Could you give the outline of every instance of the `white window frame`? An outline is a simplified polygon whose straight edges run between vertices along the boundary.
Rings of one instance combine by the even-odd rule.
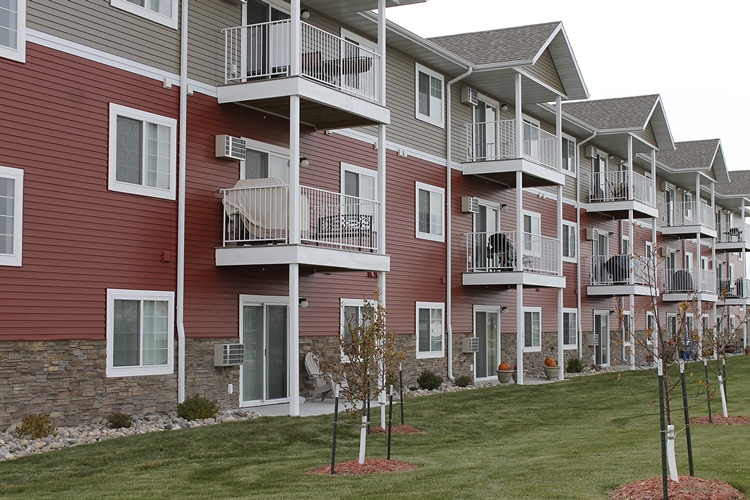
[[[576,139],[571,136],[567,134],[562,134],[563,141],[562,162],[561,168],[563,173],[569,176],[573,177],[577,177],[577,160],[578,150],[577,143]],[[568,142],[573,144],[573,156],[570,164],[570,168],[566,168],[567,166],[565,161],[566,159],[565,154],[566,154],[564,141],[568,141]]]
[[[524,321],[523,327],[524,329],[524,343],[523,352],[541,352],[542,348],[542,318],[541,314],[542,310],[541,307],[523,307]],[[539,328],[538,345],[534,345],[534,341],[533,330],[532,332],[531,345],[526,344],[526,313],[538,314],[539,320]]]
[[[114,103],[110,103],[109,118],[109,153],[108,190],[171,200],[176,200],[177,154],[177,120],[163,116],[119,105]],[[125,182],[117,180],[117,120],[120,116],[140,121],[168,127],[170,131],[169,188],[161,188]]]
[[[444,129],[445,102],[446,104],[444,76],[417,63],[415,65],[415,115],[418,120],[424,121],[430,123]],[[420,113],[419,106],[419,75],[421,72],[430,77],[430,90],[432,87],[432,78],[436,79],[440,81],[441,89],[440,107],[439,116],[432,112],[428,115]],[[433,98],[430,91],[430,99]]]
[[[684,205],[683,210],[683,214],[686,222],[688,221],[692,221],[693,196],[691,192],[686,191],[683,195],[683,199]]]
[[[562,226],[563,237],[561,243],[562,245],[565,239],[566,229],[568,234],[568,249],[563,244],[562,251],[562,260],[568,262],[576,263],[578,256],[578,232],[577,223],[563,220]],[[567,250],[569,254],[571,250],[571,244],[572,246],[572,255],[565,256]]]
[[[673,336],[676,336],[679,329],[679,315],[676,313],[666,313],[667,324],[662,334],[663,340],[671,340]]]
[[[106,320],[107,356],[106,377],[115,377],[142,376],[172,374],[174,370],[174,308],[175,293],[167,291],[147,291],[141,290],[107,289],[107,315]],[[167,322],[167,340],[168,344],[167,353],[167,363],[162,365],[114,367],[114,306],[115,300],[136,300],[140,302],[147,301],[160,301],[167,302],[168,317]],[[143,331],[139,331],[139,335],[143,335]]]
[[[358,195],[359,198],[368,199],[372,201],[378,201],[378,172],[375,170],[365,168],[343,162],[340,162],[340,175],[341,195],[345,194],[345,176],[346,172],[351,172],[361,177],[363,176],[368,177],[373,179],[373,198],[366,198]]]
[[[24,171],[20,169],[8,167],[0,166],[0,177],[14,180],[14,199],[13,208],[14,212],[13,229],[13,248],[11,253],[7,254],[0,254],[0,266],[15,266],[17,267],[22,265],[22,249],[23,207],[23,185]]]
[[[12,48],[7,46],[0,46],[0,57],[6,58],[23,63],[25,63],[26,49],[26,6],[27,0],[17,0],[17,9],[16,40],[15,38],[16,48]]]
[[[146,7],[142,7],[127,0],[110,0],[111,6],[131,13],[157,23],[173,29],[178,29],[178,10],[179,0],[172,0],[172,7],[170,15],[161,14]]]
[[[578,345],[578,320],[579,316],[577,308],[563,308],[562,312],[563,314],[563,349],[565,350],[576,349]],[[575,315],[575,325],[573,329],[573,337],[575,341],[572,343],[565,343],[565,326],[564,318],[566,314],[569,315]],[[570,340],[570,332],[568,336]]]
[[[525,227],[525,218],[529,217],[531,221],[531,230],[530,232],[531,238],[528,242],[526,239],[526,233],[524,230],[518,239],[523,242],[523,255],[528,255],[536,257],[541,257],[541,214],[539,213],[526,210],[523,210],[523,221]],[[533,241],[533,237],[537,237],[539,239],[539,243],[535,245]]]
[[[269,178],[271,177],[270,166],[270,158],[273,157],[280,158],[287,161],[286,179],[280,179],[284,181],[288,184],[291,167],[289,157],[290,157],[290,153],[289,149],[270,144],[242,137],[243,142],[244,141],[246,150],[250,150],[265,154],[269,156]],[[243,160],[240,160],[240,179],[246,179],[246,165],[247,159]]]
[[[440,302],[416,302],[415,321],[416,353],[416,359],[440,358],[444,357],[445,347],[445,304]],[[420,351],[419,324],[419,311],[425,309],[430,310],[430,317],[433,310],[441,310],[441,346],[439,350]]]
[[[416,238],[441,242],[445,242],[445,189],[419,182],[415,182],[415,234]],[[428,192],[431,194],[437,194],[441,197],[440,210],[440,233],[438,234],[432,233],[430,228],[430,232],[420,232],[419,207],[419,193],[423,190]],[[429,216],[433,216],[431,212]],[[430,223],[430,227],[432,227],[432,223]]]
[[[345,307],[357,307],[360,321],[362,320],[362,309],[366,303],[373,307],[377,307],[376,301],[372,300],[352,299],[340,298],[340,338],[342,341],[345,337],[345,329],[347,322],[345,311]],[[349,357],[345,355],[343,349],[340,349],[341,363],[349,363]]]
[[[652,311],[647,311],[645,320],[646,336],[646,345],[653,345],[654,341],[657,337],[658,332],[657,329],[656,317]],[[650,335],[648,331],[650,327],[652,329]]]

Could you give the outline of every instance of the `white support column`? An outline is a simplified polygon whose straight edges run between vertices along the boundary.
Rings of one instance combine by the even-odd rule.
[[[523,126],[522,103],[522,75],[519,73],[515,73],[515,113],[516,135],[515,147],[516,151],[516,158],[521,158],[523,153]]]
[[[653,263],[649,263],[649,266],[653,266],[653,270],[654,274],[651,279],[652,283],[649,284],[651,288],[650,292],[652,296],[655,296],[658,284],[657,279],[656,258],[656,254],[659,250],[657,242],[657,219],[655,216],[651,221],[652,227]],[[657,206],[656,199],[656,190],[657,186],[656,171],[656,150],[651,148],[650,155],[650,167],[652,176],[653,192],[653,202],[655,207]]]
[[[300,0],[291,0],[290,5],[291,20],[290,45],[290,75],[299,75],[301,66],[301,37]],[[245,44],[243,47],[247,47]]]
[[[385,254],[386,250],[386,133],[386,125],[380,124],[378,128],[378,151],[377,155],[378,173],[378,202],[379,200],[377,234],[378,254]],[[386,13],[385,0],[378,0],[378,51],[380,56],[379,91],[378,101],[381,106],[386,106]],[[386,273],[380,272],[378,276],[378,286],[380,290],[382,305],[386,306]]]
[[[517,375],[517,384],[524,385],[524,378],[523,348],[525,343],[525,331],[523,305],[523,285],[519,283],[516,287],[516,310],[517,346],[516,353]],[[524,247],[523,240],[523,183],[522,172],[516,171],[516,216],[517,214],[516,227],[516,270],[523,270],[523,251]]]
[[[523,285],[519,283],[516,287],[516,308],[517,316],[516,320],[517,330],[517,337],[516,341],[517,345],[516,354],[517,376],[517,384],[524,385],[524,367],[523,350],[525,342],[525,330],[523,304]]]
[[[628,200],[631,201],[633,200],[633,186],[634,182],[633,171],[633,139],[632,135],[628,135],[627,140],[627,159],[628,193]]]
[[[559,287],[557,301],[558,325],[557,332],[558,368],[558,377],[561,381],[564,377],[564,354],[563,331],[564,324],[563,317],[563,289]],[[557,189],[557,202],[556,213],[557,220],[558,254],[557,258],[560,274],[562,275],[562,266],[563,250],[562,246],[563,238],[563,210],[562,199],[563,195],[562,186],[558,184]],[[562,147],[562,120],[561,97],[558,95],[556,99],[556,124],[557,154],[558,172],[562,172],[562,160],[563,156]]]
[[[700,315],[701,309],[700,293],[703,289],[702,276],[700,264],[701,260],[701,238],[700,229],[702,221],[700,215],[700,198],[701,190],[700,173],[696,173],[695,195],[693,201],[694,205],[691,209],[697,221],[696,244],[696,257],[694,262],[695,268],[694,274],[697,276],[696,282],[697,284],[696,289],[699,294],[698,304],[698,310]]]
[[[299,398],[300,394],[299,371],[299,264],[289,264],[289,297],[288,308],[289,312],[288,316],[289,320],[288,331],[288,364],[289,368],[288,372],[289,382],[289,416],[300,416],[300,403]]]
[[[299,375],[299,264],[294,264],[289,264],[288,344],[289,410],[291,416],[300,416],[299,395],[300,390]],[[300,110],[300,97],[295,95],[290,97],[290,122],[289,126],[290,169],[288,224],[289,229],[287,237],[290,245],[300,244],[300,205],[299,201],[300,189],[299,179],[300,147],[300,134],[299,130]],[[292,7],[292,13],[297,12],[297,22],[299,18],[299,0],[293,0]],[[297,10],[293,10],[296,3]],[[292,26],[296,26],[293,21]]]

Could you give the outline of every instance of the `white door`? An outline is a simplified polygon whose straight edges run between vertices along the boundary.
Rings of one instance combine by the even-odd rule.
[[[491,103],[480,99],[474,109],[474,125],[475,129],[474,140],[474,159],[480,161],[497,159],[500,155],[498,148],[498,109],[497,104]]]
[[[595,364],[601,366],[609,366],[609,311],[594,311],[594,332],[595,340],[594,344],[595,356]]]
[[[499,360],[500,345],[498,321],[499,315],[496,310],[477,310],[475,313],[475,335],[479,340],[479,350],[476,354],[475,373],[475,379],[487,378],[495,376]]]
[[[500,267],[501,253],[494,246],[490,244],[490,240],[499,228],[499,208],[495,206],[480,204],[475,219],[475,261],[477,270],[488,270]]]
[[[240,323],[242,343],[245,347],[245,360],[241,368],[241,405],[245,406],[288,399],[287,340],[287,306],[280,303],[250,299],[242,301]],[[287,299],[281,296],[281,302]]]

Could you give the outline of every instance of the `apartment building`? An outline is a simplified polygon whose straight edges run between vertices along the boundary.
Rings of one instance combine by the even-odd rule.
[[[614,263],[646,258],[663,245],[695,256],[662,270],[656,282],[676,284],[679,269],[693,272],[704,304],[733,306],[736,316],[744,305],[744,211],[749,194],[730,191],[719,142],[696,145],[694,154],[679,157],[658,95],[592,102],[561,22],[426,39],[385,20],[387,8],[422,0],[292,0],[182,0],[142,6],[132,0],[39,2],[12,0],[8,26],[0,25],[0,81],[6,89],[0,126],[1,253],[0,264],[0,426],[42,411],[61,423],[105,417],[115,411],[137,413],[170,411],[187,396],[200,393],[227,407],[288,403],[291,415],[299,414],[300,397],[313,391],[302,360],[308,351],[331,360],[339,360],[342,325],[380,288],[388,311],[388,328],[397,332],[407,384],[427,369],[449,378],[464,374],[489,381],[501,360],[519,365],[519,383],[540,371],[544,357],[581,357],[588,364],[636,363],[611,313],[618,304],[646,329],[639,304],[652,288],[632,265],[623,273]],[[682,295],[698,290],[669,288]]]

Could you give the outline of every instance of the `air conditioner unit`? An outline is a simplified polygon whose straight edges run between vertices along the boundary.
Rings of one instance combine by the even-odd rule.
[[[465,104],[478,105],[478,93],[475,89],[468,87],[463,87],[461,90],[461,102]]]
[[[590,347],[594,347],[599,345],[599,335],[595,333],[591,333],[587,334],[587,345]]]
[[[599,155],[599,151],[596,147],[592,146],[587,146],[585,152],[586,150],[586,157],[589,158],[593,158]]]
[[[479,199],[472,197],[461,197],[462,205],[461,211],[464,213],[478,213],[479,209]]]
[[[597,230],[594,228],[586,228],[586,240],[591,241],[595,240],[597,237]]]
[[[238,343],[232,343],[228,344],[214,344],[214,366],[236,366],[244,363],[244,344]]]
[[[246,147],[243,139],[226,135],[216,135],[216,144],[215,155],[217,158],[221,158],[239,160],[245,160],[246,156]]]
[[[480,339],[477,337],[468,337],[463,339],[462,344],[462,353],[472,353],[479,352],[480,343]]]

